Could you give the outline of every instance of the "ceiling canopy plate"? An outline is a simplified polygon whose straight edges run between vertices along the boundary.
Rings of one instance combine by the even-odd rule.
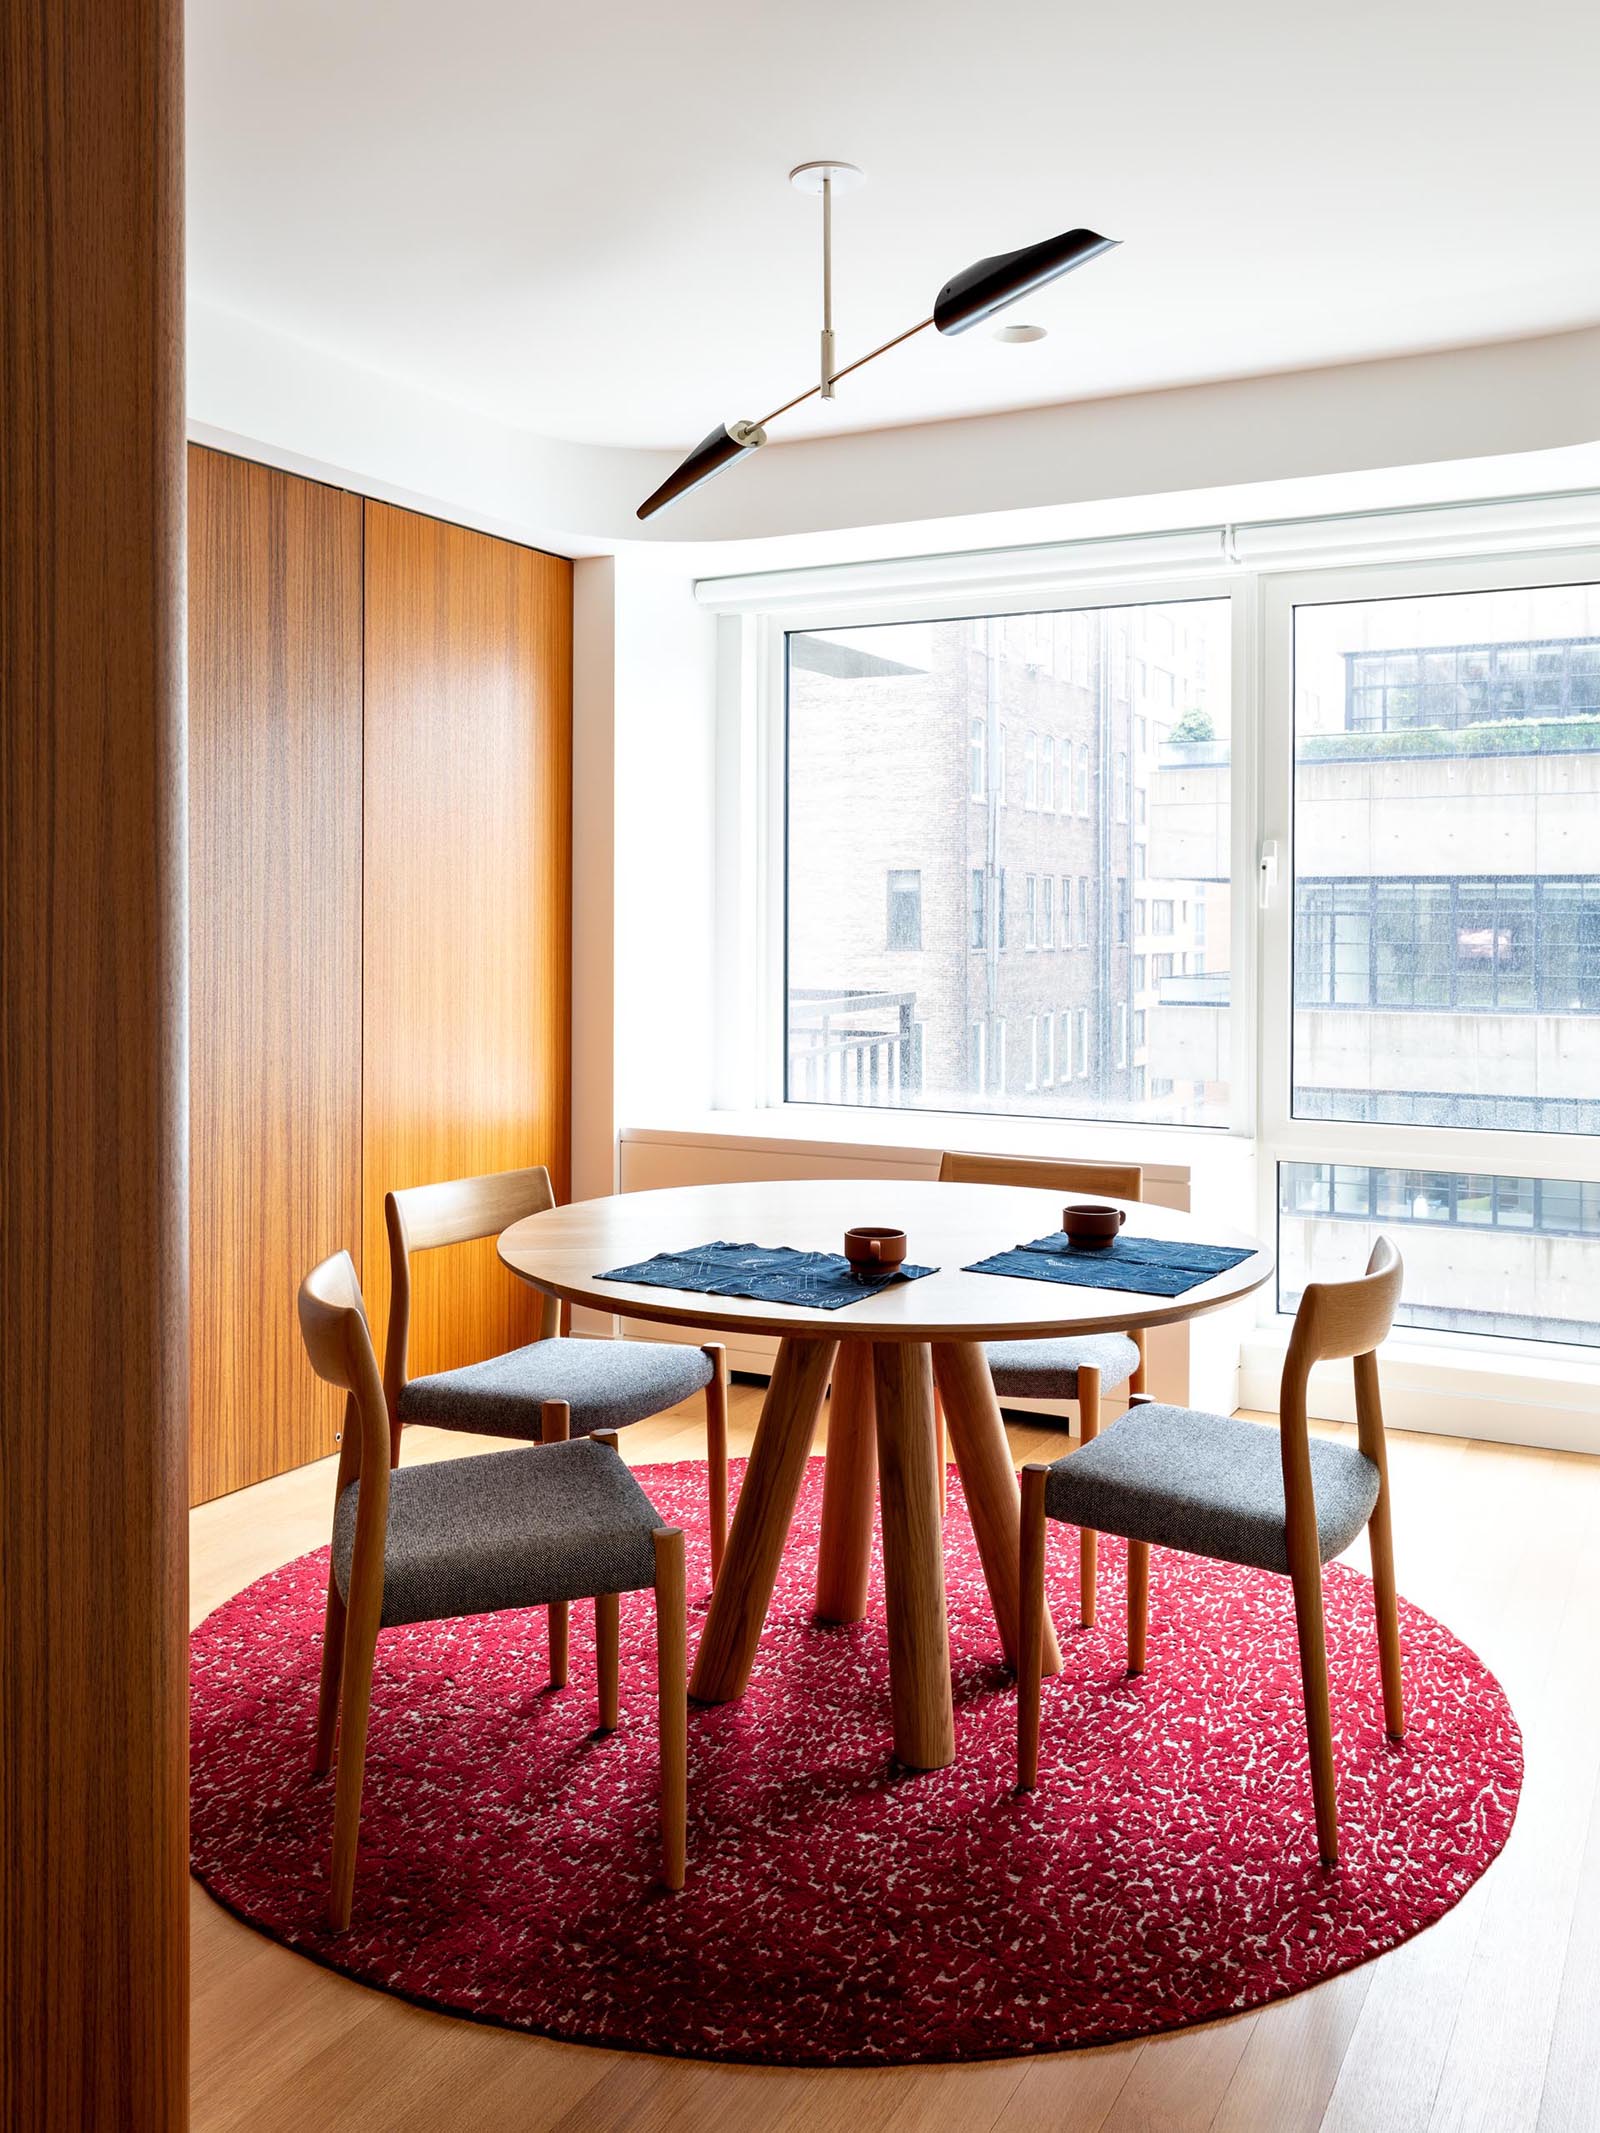
[[[814,195],[822,193],[824,178],[832,178],[834,193],[841,194],[856,189],[865,182],[865,172],[853,164],[832,159],[823,159],[803,163],[793,168],[789,174],[789,181],[797,190]]]

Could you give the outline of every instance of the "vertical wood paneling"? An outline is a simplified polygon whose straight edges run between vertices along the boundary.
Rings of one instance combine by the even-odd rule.
[[[182,12],[177,0],[34,0],[0,10],[0,1145],[0,2124],[7,2133],[174,2133],[187,2123],[187,1853],[184,1450],[187,1408],[184,1008]]]
[[[375,1328],[384,1324],[389,1283],[382,1203],[386,1189],[537,1163],[549,1165],[560,1197],[567,1193],[570,950],[571,565],[566,561],[380,504],[366,505],[365,698],[363,1282]],[[497,1264],[492,1241],[419,1257],[410,1345],[413,1374],[454,1366],[535,1337],[536,1299]]]
[[[310,1265],[337,1248],[360,1249],[362,501],[347,493],[202,448],[190,450],[191,1220],[193,1282],[191,1495],[198,1503],[330,1452],[343,1404],[315,1378],[305,1359],[293,1310],[297,1284]]]

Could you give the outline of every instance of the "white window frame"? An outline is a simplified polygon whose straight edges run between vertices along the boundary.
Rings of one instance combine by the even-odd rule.
[[[1279,858],[1271,885],[1260,888],[1260,945],[1257,968],[1262,1010],[1256,1022],[1258,1106],[1257,1173],[1259,1234],[1276,1248],[1279,1165],[1294,1162],[1481,1172],[1591,1182],[1600,1177],[1600,1137],[1298,1118],[1291,1116],[1293,984],[1293,617],[1296,606],[1600,583],[1600,547],[1377,564],[1275,574],[1263,580],[1260,604],[1261,699],[1286,714],[1263,721],[1258,802],[1264,851],[1274,845]],[[1597,1360],[1595,1350],[1470,1334],[1428,1335],[1428,1339],[1510,1360],[1519,1351]],[[1265,1291],[1264,1312],[1276,1316],[1276,1280]]]

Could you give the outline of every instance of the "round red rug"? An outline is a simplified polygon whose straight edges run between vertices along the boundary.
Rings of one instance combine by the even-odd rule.
[[[321,1550],[263,1578],[208,1618],[193,1639],[193,1869],[214,1896],[262,1931],[354,1978],[441,2009],[574,2041],[761,2063],[856,2065],[958,2059],[1081,2046],[1186,2024],[1278,1998],[1379,1954],[1433,1922],[1460,1899],[1507,1839],[1521,1784],[1521,1738],[1502,1690],[1478,1659],[1435,1620],[1402,1604],[1409,1738],[1394,1745],[1383,1734],[1370,1589],[1362,1575],[1333,1566],[1326,1589],[1344,1860],[1332,1874],[1317,1863],[1289,1582],[1156,1550],[1148,1674],[1131,1683],[1122,1668],[1122,1544],[1102,1543],[1100,1627],[1076,1631],[1076,1535],[1051,1528],[1049,1580],[1066,1669],[1045,1687],[1040,1790],[1014,1797],[1015,1708],[955,1477],[946,1538],[958,1753],[948,1770],[913,1777],[892,1770],[881,1586],[866,1622],[828,1629],[810,1616],[823,1470],[812,1461],[749,1692],[740,1704],[691,1711],[688,1886],[675,1898],[657,1886],[653,1610],[648,1593],[623,1599],[622,1731],[594,1738],[592,1611],[573,1606],[573,1686],[549,1693],[542,1612],[389,1629],[380,1637],[353,1929],[337,1938],[321,1924],[333,1784],[308,1776],[326,1570]],[[704,1470],[674,1463],[639,1470],[652,1501],[689,1537],[691,1610],[704,1609]]]

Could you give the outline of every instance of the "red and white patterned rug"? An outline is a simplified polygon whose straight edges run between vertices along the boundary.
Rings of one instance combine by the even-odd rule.
[[[621,1732],[594,1738],[592,1611],[574,1605],[572,1687],[548,1692],[544,1615],[512,1614],[384,1631],[379,1644],[353,1929],[340,1938],[321,1924],[333,1783],[308,1776],[327,1556],[309,1554],[254,1584],[211,1616],[193,1636],[193,1866],[210,1892],[261,1931],[364,1982],[444,2010],[569,2040],[712,2058],[791,2064],[874,2065],[1064,2049],[1175,2027],[1282,1997],[1381,1953],[1438,1919],[1461,1898],[1506,1842],[1521,1785],[1521,1738],[1503,1691],[1476,1657],[1427,1614],[1402,1607],[1409,1738],[1392,1745],[1383,1732],[1369,1584],[1338,1565],[1326,1577],[1344,1860],[1330,1874],[1317,1861],[1288,1581],[1156,1551],[1148,1674],[1134,1683],[1123,1672],[1122,1544],[1102,1543],[1100,1627],[1076,1630],[1076,1535],[1051,1528],[1049,1581],[1066,1667],[1045,1689],[1040,1790],[1014,1797],[1015,1709],[955,1477],[946,1535],[958,1754],[947,1770],[913,1777],[892,1771],[881,1582],[863,1624],[823,1628],[810,1615],[823,1471],[812,1461],[747,1698],[690,1713],[689,1883],[676,1898],[657,1886],[653,1606],[648,1593],[623,1600]],[[689,1537],[691,1609],[704,1611],[704,1470],[678,1463],[638,1470],[652,1501]]]

